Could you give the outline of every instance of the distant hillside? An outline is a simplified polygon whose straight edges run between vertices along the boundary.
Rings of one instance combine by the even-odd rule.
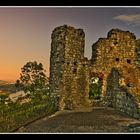
[[[10,84],[9,83],[8,81],[0,80],[0,85]]]
[[[17,89],[16,88],[14,84],[15,83],[13,83],[6,81],[0,80],[0,92],[2,92],[11,93],[16,92]]]

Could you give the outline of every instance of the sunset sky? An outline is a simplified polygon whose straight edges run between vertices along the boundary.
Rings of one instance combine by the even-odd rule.
[[[33,7],[0,7],[0,80],[16,80],[19,76],[20,71],[21,67],[29,61],[35,61],[43,63],[44,68],[47,70],[47,75],[49,75],[49,61],[51,42],[51,34],[53,29],[58,26],[66,24],[72,26],[76,28],[80,28],[84,29],[86,42],[85,50],[85,54],[89,59],[91,56],[91,47],[93,43],[97,41],[101,37],[106,37],[108,32],[113,28],[119,28],[123,30],[128,30],[134,33],[138,39],[140,37],[140,7],[135,7],[137,8],[131,7],[103,7],[70,7]]]

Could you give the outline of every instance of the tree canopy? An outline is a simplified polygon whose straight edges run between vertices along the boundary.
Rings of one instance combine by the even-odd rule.
[[[30,93],[28,94],[34,95],[41,92],[41,93],[46,92],[47,92],[48,86],[48,81],[49,81],[45,73],[46,72],[43,67],[42,63],[38,63],[35,61],[33,62],[27,62],[21,69],[20,77],[16,82],[15,86],[21,90],[24,90],[25,93]]]

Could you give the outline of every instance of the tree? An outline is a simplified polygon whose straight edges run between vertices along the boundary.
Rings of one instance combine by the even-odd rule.
[[[92,77],[90,81],[89,90],[89,98],[92,99],[100,99],[100,79],[97,77]]]
[[[33,62],[27,62],[21,69],[20,77],[16,82],[15,86],[20,89],[24,91],[25,93],[29,93],[33,98],[35,94],[37,97],[38,95],[42,95],[47,92],[48,88],[48,81],[49,81],[45,74],[46,71],[44,69],[42,63],[39,63],[39,64],[35,61]]]

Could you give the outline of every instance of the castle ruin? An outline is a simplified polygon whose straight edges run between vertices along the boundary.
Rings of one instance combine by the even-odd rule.
[[[85,41],[85,35],[83,29],[78,29],[65,25],[54,29],[51,37],[52,39],[51,47],[50,66],[50,90],[52,94],[57,94],[59,98],[59,110],[70,109],[81,107],[86,107],[91,105],[91,101],[89,98],[89,90],[90,80],[94,77],[98,77],[101,82],[101,95],[107,102],[108,106],[111,106],[132,116],[136,118],[140,118],[139,109],[140,111],[140,70],[136,62],[137,58],[136,47],[136,38],[134,34],[128,31],[123,31],[119,29],[113,29],[108,32],[107,38],[100,38],[97,42],[92,45],[92,57],[89,61],[84,55]]]

